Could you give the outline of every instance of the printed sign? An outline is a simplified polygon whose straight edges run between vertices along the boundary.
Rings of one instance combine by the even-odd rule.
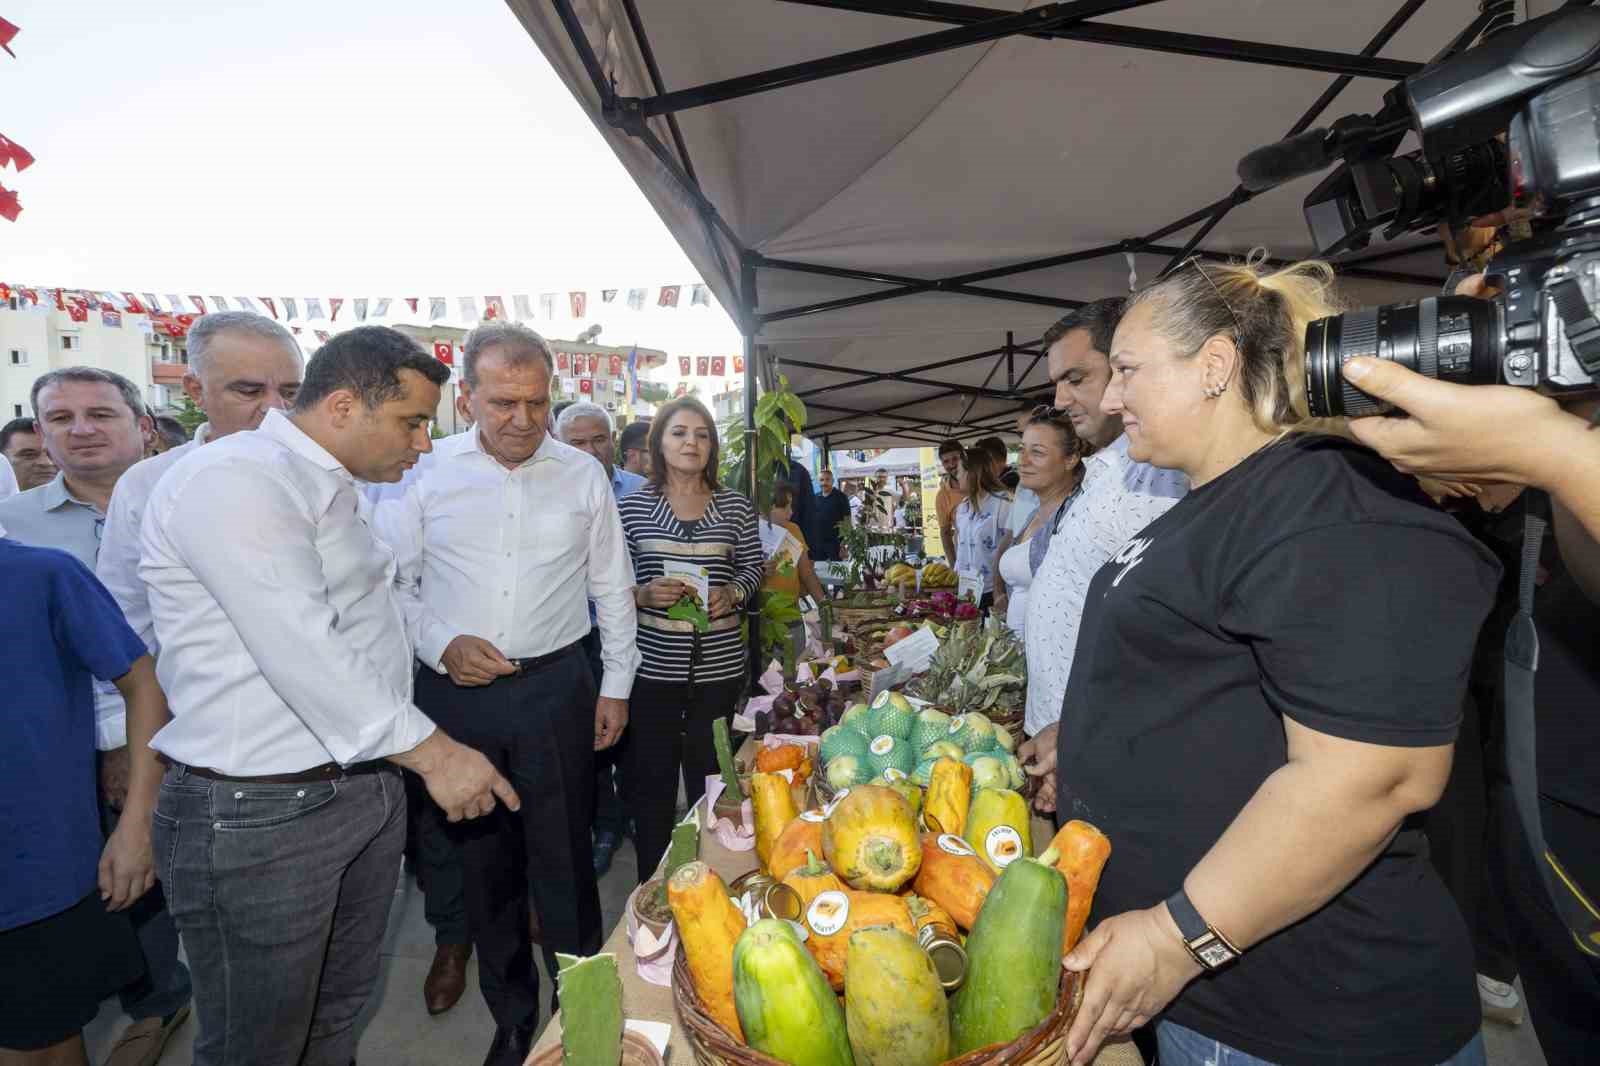
[[[891,664],[905,667],[915,673],[921,672],[927,668],[939,647],[938,639],[930,627],[924,626],[917,629],[912,635],[897,642],[884,650],[884,655]]]
[[[694,588],[703,607],[709,604],[709,570],[704,566],[672,560],[664,561],[663,576],[677,579]]]

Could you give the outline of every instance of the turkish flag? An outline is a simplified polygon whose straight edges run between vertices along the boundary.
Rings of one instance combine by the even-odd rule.
[[[688,376],[691,371],[691,361],[689,357],[679,357],[680,376]]]
[[[19,32],[19,27],[0,17],[0,46],[15,59],[15,54],[8,45]]]
[[[707,376],[709,372],[709,358],[701,356],[696,358],[696,376]]]
[[[339,312],[344,302],[344,298],[335,298],[329,297],[330,317],[330,321],[336,321]]]
[[[658,301],[658,306],[663,307],[677,307],[679,298],[680,286],[674,285],[672,286],[663,286],[660,291]]]
[[[557,371],[564,372],[569,371],[571,361],[568,353],[564,352],[559,352],[555,353]]]
[[[609,357],[610,376],[613,378],[621,377],[623,370],[623,361],[621,355],[613,355]]]
[[[134,294],[130,292],[123,292],[123,298],[127,304],[127,310],[131,313],[141,314],[145,313],[144,307]]]
[[[712,376],[720,378],[726,376],[726,361],[724,357],[711,357],[711,372]]]
[[[0,134],[0,168],[8,162],[15,166],[18,171],[24,170],[35,161],[34,157],[19,145]]]
[[[75,302],[68,307],[68,313],[71,321],[81,323],[86,322],[88,317],[88,309],[86,305]]]
[[[593,391],[593,381],[589,378],[584,378],[579,380],[578,384],[580,394],[592,395]]]
[[[745,371],[744,358],[741,356],[734,356],[733,359],[734,373],[741,374]]]
[[[586,312],[586,293],[575,291],[569,293],[569,300],[571,313],[573,318],[583,318]]]
[[[453,365],[454,347],[451,341],[438,340],[434,342],[433,348],[436,359],[447,365]]]

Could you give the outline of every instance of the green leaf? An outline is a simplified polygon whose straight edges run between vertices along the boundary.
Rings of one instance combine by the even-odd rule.
[[[697,632],[703,633],[710,630],[710,619],[704,608],[690,596],[684,595],[681,599],[666,611],[667,617],[675,620],[690,621],[693,625]]]

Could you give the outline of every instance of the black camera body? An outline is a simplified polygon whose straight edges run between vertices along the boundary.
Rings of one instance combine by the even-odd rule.
[[[1311,323],[1306,336],[1307,392],[1313,416],[1380,414],[1384,407],[1343,381],[1342,366],[1349,357],[1370,356],[1396,361],[1428,376],[1466,384],[1505,383],[1558,393],[1600,389],[1600,89],[1600,10],[1571,8],[1522,24],[1408,79],[1379,116],[1341,120],[1325,138],[1348,160],[1306,198],[1306,218],[1321,255],[1361,247],[1381,225],[1387,238],[1443,223],[1460,224],[1511,204],[1538,222],[1535,237],[1510,245],[1485,271],[1502,294],[1491,301],[1450,296],[1359,310]],[[1407,127],[1421,135],[1422,149],[1402,156],[1390,156]],[[1280,161],[1265,149],[1253,154],[1259,172]],[[1401,98],[1407,113],[1403,126],[1390,115]],[[1293,146],[1305,159],[1306,145]]]

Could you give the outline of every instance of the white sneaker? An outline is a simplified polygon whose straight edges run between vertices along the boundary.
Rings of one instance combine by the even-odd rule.
[[[1522,1024],[1524,1017],[1524,1009],[1519,993],[1513,985],[1499,981],[1478,973],[1476,977],[1484,1019],[1514,1026]]]

